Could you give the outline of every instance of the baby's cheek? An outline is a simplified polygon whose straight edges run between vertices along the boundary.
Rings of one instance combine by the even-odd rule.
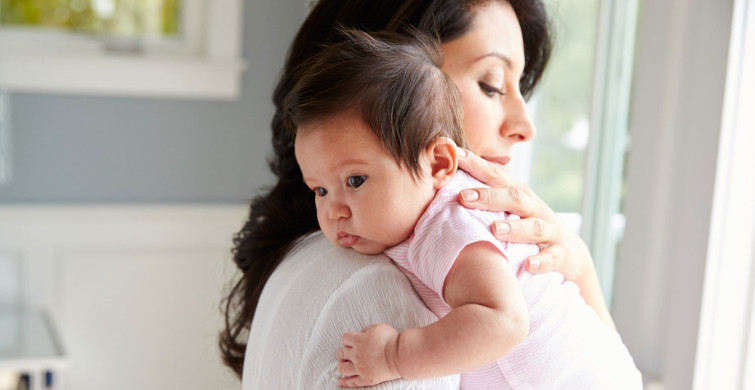
[[[332,229],[329,228],[329,221],[323,214],[322,216],[320,212],[318,209],[317,216],[318,224],[320,228],[328,239],[331,241],[333,241],[335,237],[331,237],[331,235],[335,235],[335,232],[331,232]]]
[[[320,210],[318,208],[317,213],[317,219],[318,225],[323,231],[324,229],[324,221],[322,217],[321,216]]]

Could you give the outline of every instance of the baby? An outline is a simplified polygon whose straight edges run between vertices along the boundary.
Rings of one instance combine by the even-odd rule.
[[[365,254],[386,253],[408,277],[423,301],[441,319],[428,327],[398,331],[386,324],[376,324],[344,335],[338,355],[342,387],[366,386],[402,377],[416,379],[461,373],[461,388],[532,389],[642,389],[641,377],[620,338],[582,299],[576,286],[555,273],[535,275],[524,271],[524,260],[538,251],[534,245],[499,242],[488,229],[493,220],[517,218],[513,215],[466,209],[457,202],[460,189],[484,185],[458,169],[458,145],[465,146],[460,96],[452,81],[440,69],[440,48],[434,41],[420,36],[373,35],[345,29],[346,41],[329,47],[300,69],[301,78],[286,100],[286,117],[295,138],[295,153],[306,185],[313,190],[319,226],[331,243]]]

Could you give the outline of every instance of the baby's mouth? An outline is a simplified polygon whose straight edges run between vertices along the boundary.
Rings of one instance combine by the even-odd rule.
[[[339,231],[336,238],[341,246],[348,247],[354,246],[359,240],[359,236],[357,236],[349,234]]]

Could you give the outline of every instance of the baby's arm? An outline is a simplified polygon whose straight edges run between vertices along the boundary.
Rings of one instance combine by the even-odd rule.
[[[527,309],[513,269],[508,262],[492,244],[485,242],[478,242],[465,247],[459,255],[446,278],[443,290],[445,300],[452,309],[444,318],[426,327],[411,329],[398,333],[388,325],[382,324],[372,325],[359,332],[346,333],[342,340],[344,347],[338,352],[340,372],[344,377],[339,384],[348,387],[366,386],[401,377],[412,379],[437,377],[471,371],[484,366],[504,356],[524,340],[529,330],[529,319]]]

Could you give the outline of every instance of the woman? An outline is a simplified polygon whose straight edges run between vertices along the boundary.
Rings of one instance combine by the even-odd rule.
[[[236,238],[234,259],[244,274],[228,296],[226,311],[227,328],[219,340],[225,361],[239,375],[243,368],[245,388],[337,388],[336,357],[341,334],[378,322],[391,323],[397,330],[424,325],[434,320],[403,277],[385,258],[356,259],[356,254],[330,246],[320,233],[301,238],[318,229],[312,194],[303,183],[283,121],[281,103],[296,82],[295,69],[326,43],[339,41],[338,24],[370,31],[400,31],[411,28],[440,37],[444,56],[443,68],[461,91],[465,127],[471,151],[459,166],[495,188],[461,193],[462,203],[468,207],[511,212],[520,215],[523,220],[491,227],[501,240],[538,243],[542,252],[528,261],[529,272],[557,271],[579,286],[582,295],[604,320],[612,325],[590,256],[583,242],[560,223],[553,212],[528,188],[512,180],[503,170],[514,144],[531,139],[536,134],[523,102],[540,79],[551,49],[546,15],[541,1],[525,0],[454,1],[450,0],[422,1],[418,0],[360,1],[323,0],[314,8],[296,36],[274,95],[277,110],[272,122],[274,154],[270,167],[279,179],[273,190],[253,201],[250,218]],[[455,378],[423,383],[430,388],[455,385]],[[489,6],[503,12],[476,12]],[[245,343],[250,323],[249,349]]]

